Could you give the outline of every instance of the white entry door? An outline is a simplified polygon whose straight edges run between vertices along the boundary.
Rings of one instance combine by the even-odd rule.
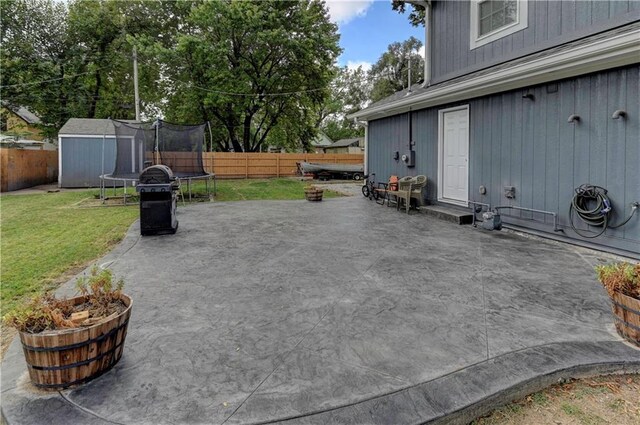
[[[439,172],[438,197],[439,201],[467,206],[468,196],[468,180],[469,174],[468,170],[469,154],[469,112],[468,105],[461,107],[452,108],[439,111],[439,155],[438,168]]]

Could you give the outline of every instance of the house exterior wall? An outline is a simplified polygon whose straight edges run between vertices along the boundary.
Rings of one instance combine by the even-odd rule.
[[[470,49],[470,1],[433,1],[433,37],[432,54],[432,83],[437,83],[507,61],[572,41],[593,34],[620,26],[640,19],[640,2],[636,0],[594,0],[590,1],[528,0],[528,26],[524,29],[474,49]]]
[[[437,201],[438,110],[468,104],[470,117],[469,198],[496,206],[509,204],[510,200],[503,196],[503,186],[516,186],[516,196],[511,205],[549,211],[558,213],[560,226],[568,237],[582,239],[570,229],[568,212],[574,189],[584,183],[605,187],[614,206],[613,225],[620,222],[630,213],[630,203],[640,200],[640,65],[636,65],[556,82],[412,112],[412,131],[416,154],[416,167],[408,168],[400,161],[393,160],[393,151],[408,151],[409,127],[408,114],[401,114],[369,122],[368,172],[375,172],[377,181],[385,181],[392,173],[399,176],[425,174],[428,178],[426,197],[431,202]],[[640,214],[636,214],[628,224],[618,229],[610,229],[602,236],[589,241],[602,245],[640,254]],[[546,215],[504,210],[504,222],[553,234],[552,218]],[[627,111],[627,119],[612,120],[612,112],[619,109]],[[568,116],[577,113],[581,118],[578,124],[567,123]],[[521,97],[526,92],[534,93],[535,101]],[[479,185],[487,187],[487,195],[479,195]]]
[[[391,175],[403,176],[411,174],[411,170],[406,168],[401,162],[393,159],[393,155],[395,151],[401,152],[409,150],[409,116],[405,113],[369,122],[368,137],[368,174],[376,173],[376,181],[387,181]],[[429,168],[429,158],[421,155],[420,157],[423,162],[415,170],[425,171]]]
[[[6,119],[6,131],[19,134],[22,139],[27,139],[32,140],[41,141],[45,138],[41,135],[41,130],[36,127],[29,124],[19,116],[9,109],[1,108],[0,112]]]
[[[102,173],[102,156],[103,142],[102,137],[88,138],[90,137],[76,137],[60,136],[59,154],[60,158],[59,186],[64,188],[85,187],[100,187],[100,181],[99,177]],[[113,172],[115,165],[115,156],[116,152],[115,143],[115,138],[111,137],[105,138],[104,161],[104,173],[107,174]],[[108,186],[112,186],[111,182]]]

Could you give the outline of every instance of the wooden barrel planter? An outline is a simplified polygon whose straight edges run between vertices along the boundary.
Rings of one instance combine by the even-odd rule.
[[[305,188],[304,193],[305,191],[305,198],[309,201],[322,201],[323,193],[323,189],[311,188]]]
[[[618,332],[621,336],[635,345],[640,346],[640,300],[631,297],[617,292],[615,292],[611,298],[612,304],[612,310],[615,317],[615,326]]]
[[[35,386],[45,389],[60,389],[84,383],[97,377],[111,369],[120,359],[122,355],[132,306],[131,298],[123,294],[120,298],[127,307],[124,311],[92,326],[43,332],[35,334],[20,332],[20,337],[31,381]],[[76,305],[85,303],[86,297],[81,296],[70,299]]]

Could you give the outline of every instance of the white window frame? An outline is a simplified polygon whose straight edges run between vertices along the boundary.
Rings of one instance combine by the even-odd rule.
[[[477,48],[524,29],[528,27],[528,0],[517,0],[517,18],[515,22],[505,26],[481,36],[479,34],[480,29],[479,14],[479,6],[484,0],[472,0],[470,3],[470,50]]]

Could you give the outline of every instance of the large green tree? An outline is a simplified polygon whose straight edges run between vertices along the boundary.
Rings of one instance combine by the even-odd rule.
[[[414,4],[410,1],[400,0],[392,0],[392,9],[400,13],[404,14],[409,3],[412,7],[408,17],[410,23],[414,26],[424,25],[425,17],[425,10],[423,6]]]
[[[216,149],[254,152],[267,144],[295,147],[308,145],[315,136],[319,125],[326,113],[325,102],[331,94],[330,84],[336,72],[333,65],[339,53],[337,27],[329,21],[326,5],[320,0],[270,1],[78,0],[2,0],[0,4],[0,33],[2,45],[0,52],[0,96],[5,103],[29,107],[54,129],[59,129],[70,117],[107,118],[134,118],[132,51],[135,46],[138,53],[140,89],[143,119],[163,116],[172,121],[184,123],[210,121]]]
[[[345,138],[359,137],[364,135],[364,131],[363,127],[346,118],[347,115],[357,111],[365,107],[369,102],[371,87],[367,73],[361,66],[355,69],[344,67],[338,69],[336,76],[333,82],[330,96],[325,103],[318,116],[318,122],[323,132],[334,141]]]
[[[422,46],[422,42],[414,37],[412,37],[402,42],[395,42],[389,45],[387,50],[372,67],[369,75],[375,80],[371,92],[371,100],[375,102],[393,94],[408,87],[409,81],[409,62],[411,62],[411,84],[415,84],[424,78],[424,63],[419,51]]]
[[[333,65],[340,51],[336,24],[330,23],[325,3],[315,0],[287,1],[246,1],[225,0],[213,2],[204,2],[193,9],[183,27],[176,47],[165,52],[167,75],[172,82],[167,113],[169,118],[178,121],[211,121],[217,148],[226,151],[258,151],[265,144],[271,132],[280,132],[293,140],[299,138],[310,140],[315,132],[314,119],[329,94],[329,85],[333,77]]]
[[[21,105],[27,106],[40,114],[45,122],[58,124],[65,118],[63,113],[73,109],[67,103],[73,86],[82,75],[76,75],[74,80],[70,77],[79,72],[73,58],[77,52],[74,41],[68,36],[67,4],[47,0],[8,0],[0,2],[0,80],[2,101],[16,106]]]
[[[177,25],[172,20],[183,5],[170,1],[154,1],[80,0],[65,2],[50,0],[2,0],[0,4],[1,33],[0,66],[0,94],[4,102],[27,107],[40,115],[43,121],[54,129],[59,128],[71,117],[107,118],[134,118],[134,108],[131,52],[134,45],[141,45],[140,86],[144,112],[151,116],[157,114],[164,96],[158,83],[161,68],[157,60],[146,56],[144,47],[165,39],[170,41],[171,29]]]

